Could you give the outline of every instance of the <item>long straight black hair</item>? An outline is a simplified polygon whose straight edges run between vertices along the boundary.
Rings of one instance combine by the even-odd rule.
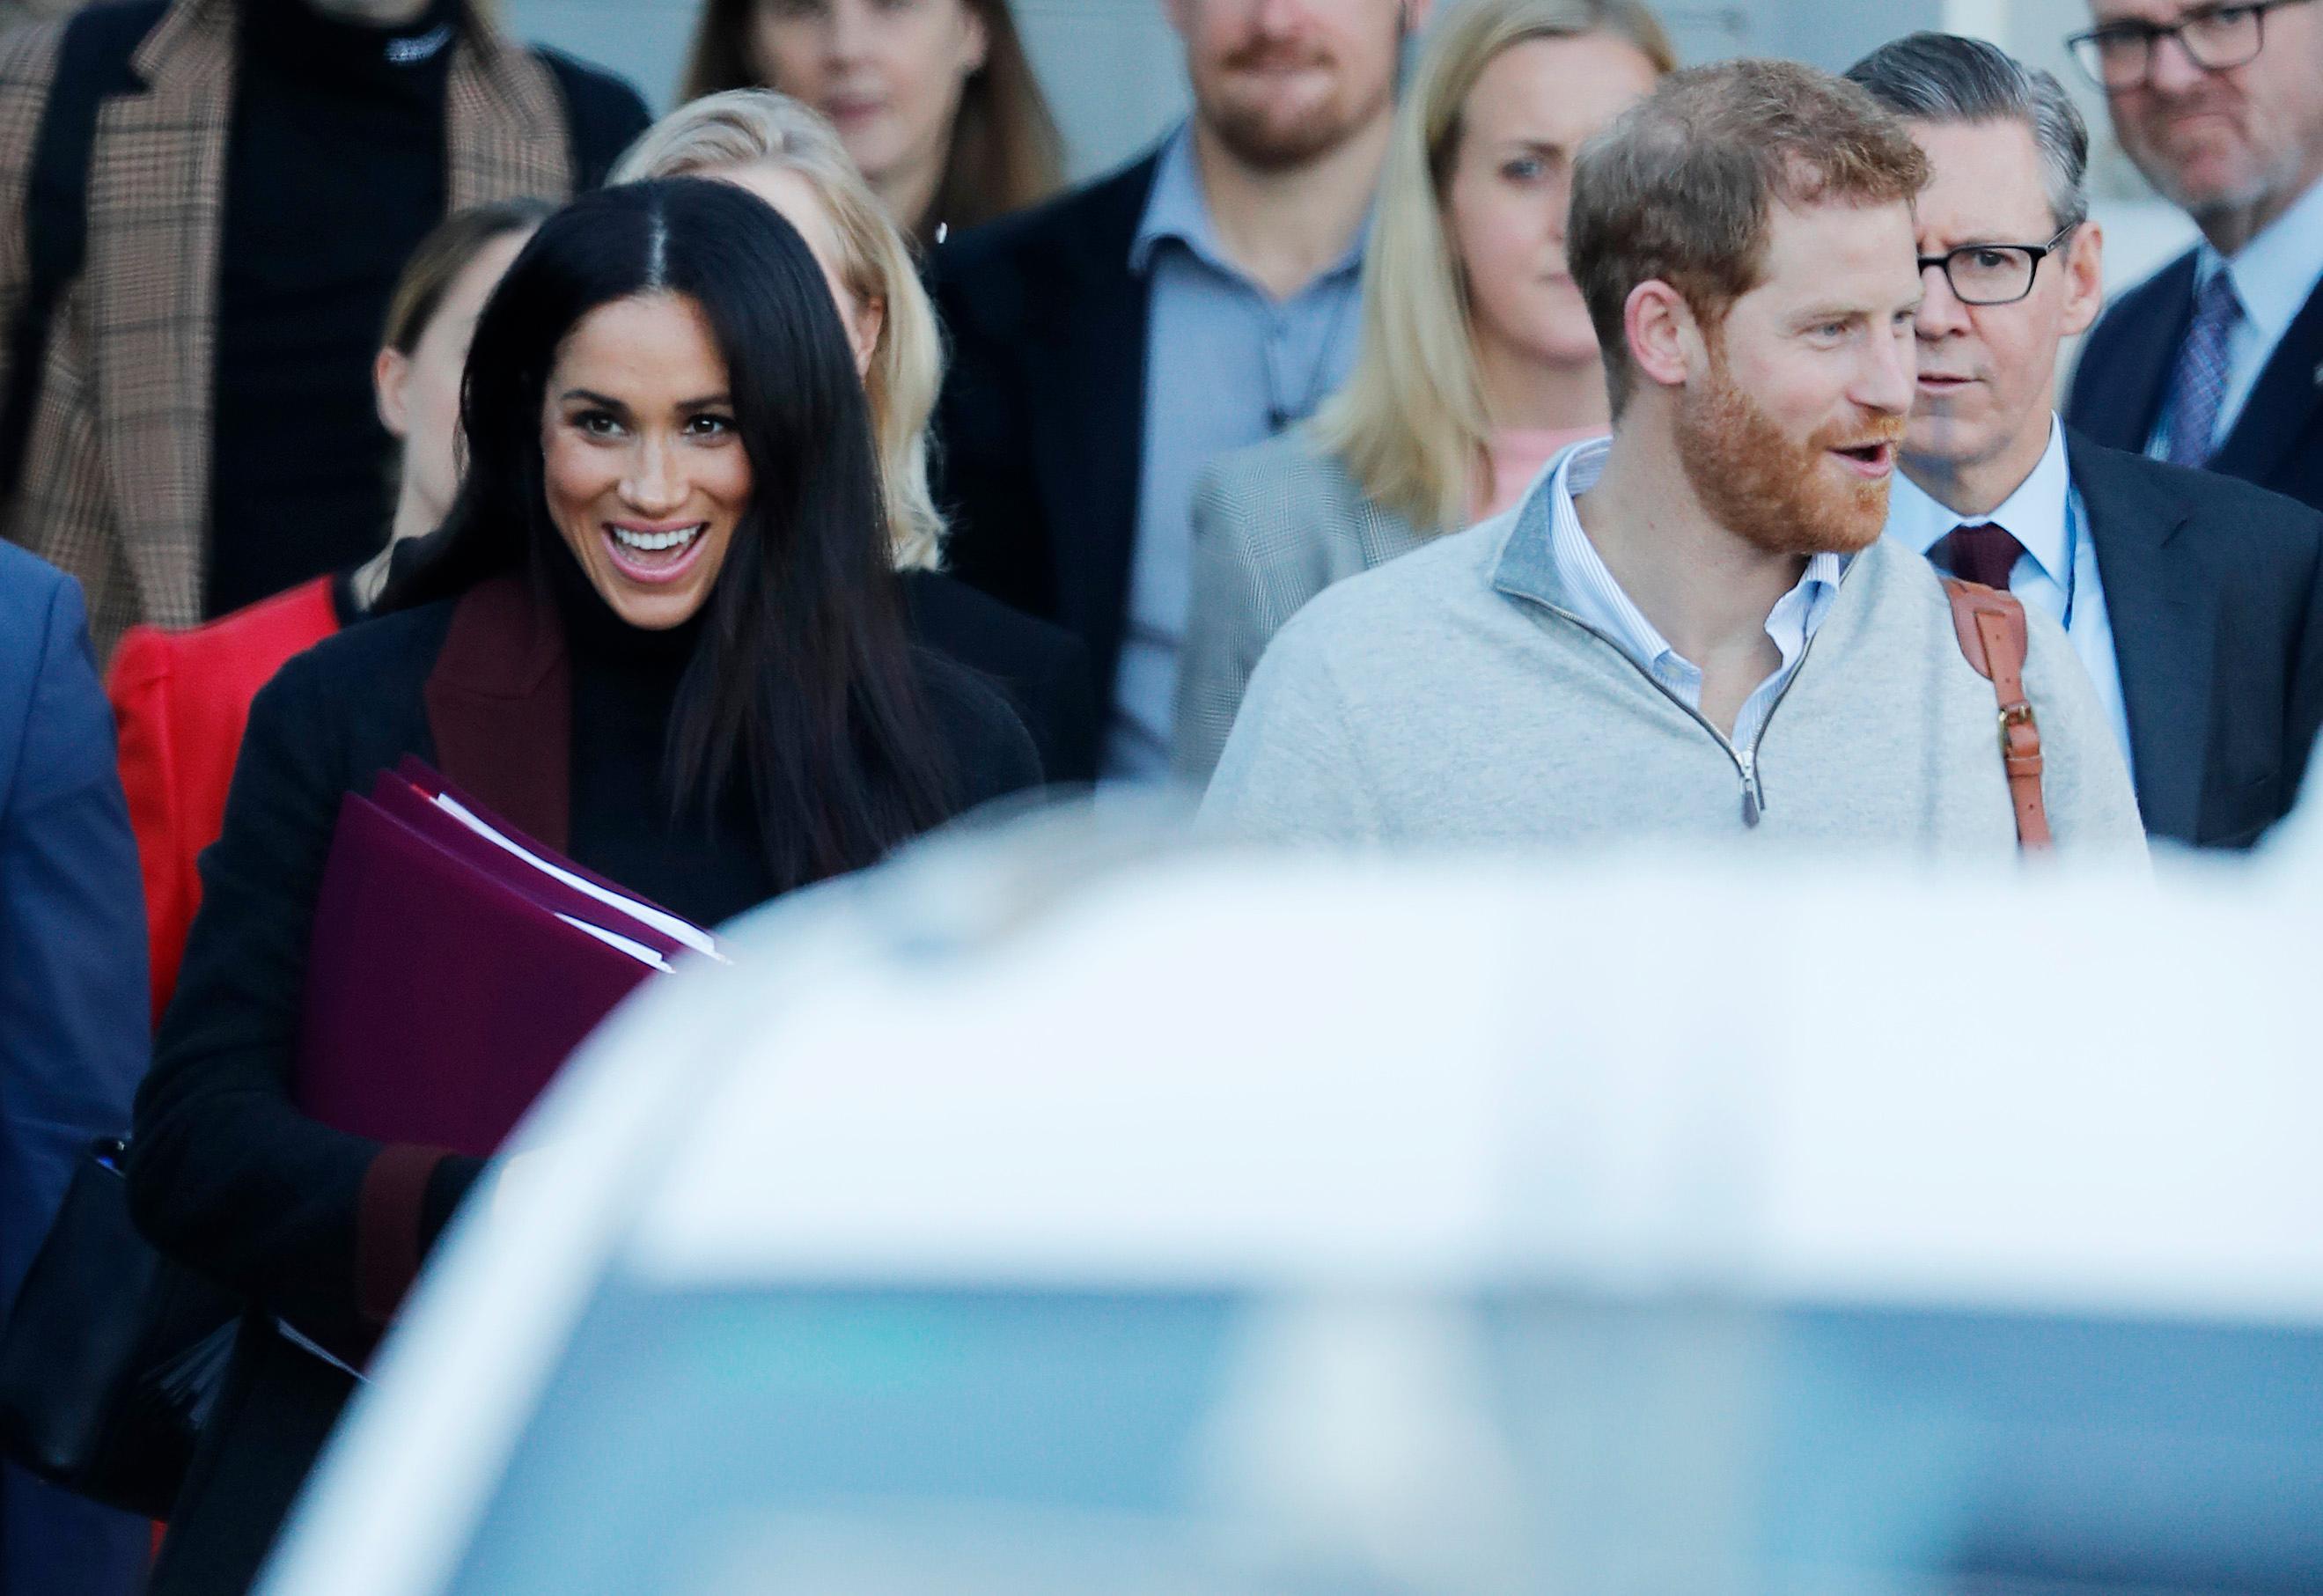
[[[681,296],[700,307],[727,367],[737,430],[753,481],[675,696],[663,779],[673,809],[715,807],[740,783],[757,818],[776,883],[784,889],[865,866],[950,815],[953,775],[922,693],[893,573],[870,420],[852,356],[824,277],[800,235],[770,206],[732,185],[676,178],[616,187],[578,198],[542,225],[489,299],[476,327],[465,371],[462,416],[466,474],[445,524],[393,581],[380,608],[399,609],[460,593],[494,573],[529,569],[537,582],[568,552],[548,512],[544,483],[545,390],[563,342],[596,308],[638,295]]]

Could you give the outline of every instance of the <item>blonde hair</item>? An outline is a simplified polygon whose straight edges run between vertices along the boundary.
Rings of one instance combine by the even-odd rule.
[[[929,483],[929,426],[942,379],[942,346],[934,312],[914,266],[910,250],[823,117],[794,98],[768,89],[738,89],[715,94],[687,105],[655,124],[623,156],[611,175],[615,183],[702,174],[727,168],[769,164],[797,173],[813,187],[832,224],[841,253],[837,273],[859,300],[882,304],[882,324],[865,376],[895,569],[940,569],[945,525],[935,508]]]
[[[1492,425],[1474,353],[1466,283],[1445,216],[1446,191],[1456,160],[1465,102],[1488,66],[1508,49],[1534,39],[1605,34],[1636,46],[1662,75],[1675,69],[1675,54],[1663,27],[1639,0],[1470,0],[1446,19],[1431,38],[1399,114],[1384,168],[1363,280],[1363,322],[1359,357],[1348,382],[1316,418],[1318,441],[1342,458],[1368,497],[1427,532],[1464,524],[1492,440]]]

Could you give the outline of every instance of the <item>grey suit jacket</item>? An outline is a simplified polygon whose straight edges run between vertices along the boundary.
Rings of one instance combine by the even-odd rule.
[[[1428,541],[1429,535],[1369,500],[1338,456],[1326,452],[1304,426],[1259,445],[1222,456],[1206,470],[1198,484],[1192,515],[1193,554],[1189,624],[1181,657],[1173,760],[1178,775],[1195,784],[1207,784],[1226,743],[1252,673],[1274,634],[1309,600],[1336,582],[1367,571]]]

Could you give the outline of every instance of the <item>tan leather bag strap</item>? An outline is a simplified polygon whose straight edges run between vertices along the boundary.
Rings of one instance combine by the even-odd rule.
[[[1999,745],[2014,809],[2021,849],[2046,849],[2052,844],[2042,790],[2043,763],[2037,720],[2024,689],[2023,674],[2027,650],[2027,627],[2023,604],[2007,592],[1948,577],[1942,582],[1951,608],[1960,647],[1971,666],[1993,683],[1997,705]]]

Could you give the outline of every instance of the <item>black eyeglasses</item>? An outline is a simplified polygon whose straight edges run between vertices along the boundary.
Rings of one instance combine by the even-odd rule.
[[[2143,87],[2149,82],[2154,51],[2162,39],[2174,39],[2192,64],[2207,71],[2223,71],[2245,64],[2259,56],[2263,44],[2263,19],[2267,13],[2284,5],[2301,4],[2306,0],[2249,0],[2245,3],[2209,5],[2190,13],[2173,24],[2161,25],[2139,20],[2122,20],[2070,37],[2066,41],[2079,67],[2093,82],[2108,91],[2125,91]]]
[[[2079,224],[2070,224],[2043,245],[1982,243],[1963,245],[1941,255],[1918,257],[1917,265],[1922,273],[1931,267],[1941,268],[1955,298],[1966,305],[1983,307],[2010,304],[2026,298],[2032,290],[2039,264],[2075,231]]]

